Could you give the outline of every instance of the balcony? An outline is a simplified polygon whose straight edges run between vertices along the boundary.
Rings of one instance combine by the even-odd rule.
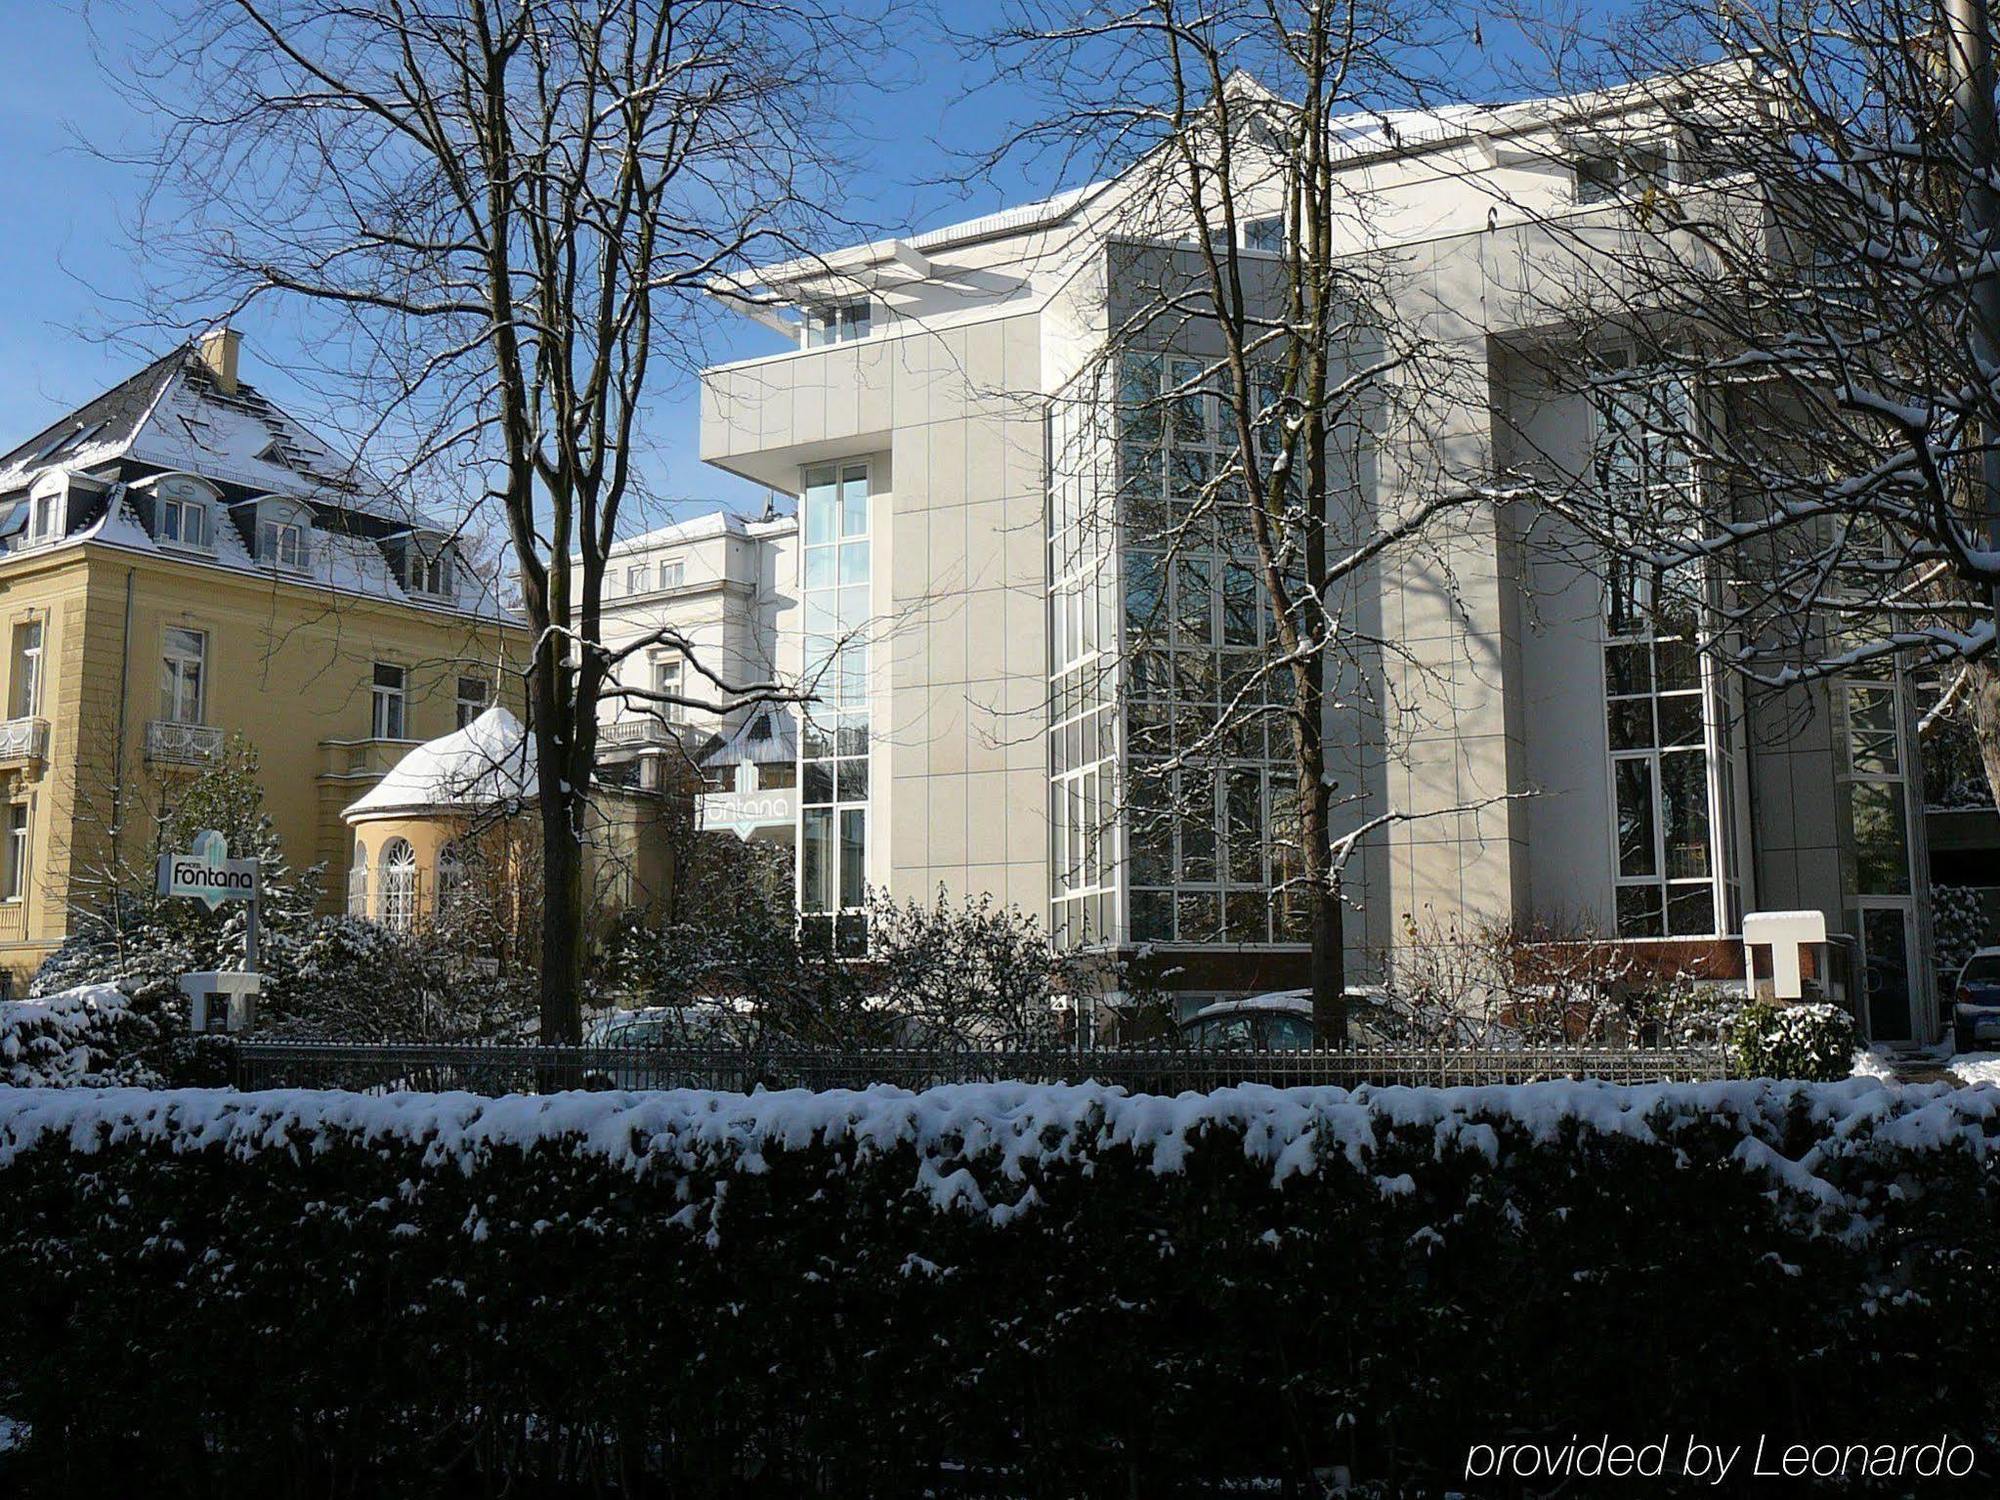
[[[160,720],[153,720],[146,723],[144,754],[147,761],[152,764],[206,766],[219,759],[224,748],[225,732],[221,727]]]
[[[686,726],[664,723],[650,717],[634,717],[600,725],[598,735],[598,746],[601,751],[616,751],[668,746],[679,743]]]
[[[0,765],[18,765],[39,763],[47,759],[48,723],[39,717],[23,717],[0,722]]]

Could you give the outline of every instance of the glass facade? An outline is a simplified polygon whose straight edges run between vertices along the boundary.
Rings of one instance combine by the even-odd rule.
[[[865,952],[871,735],[868,702],[871,561],[868,464],[851,462],[805,469],[800,508],[803,538],[801,573],[806,681],[819,701],[804,706],[800,757],[799,905],[805,937],[853,956]]]
[[[1668,576],[1625,558],[1608,563],[1603,672],[1613,831],[1613,911],[1617,935],[1629,937],[1706,937],[1739,931],[1743,909],[1739,831],[1744,794],[1741,695],[1705,652],[1706,579]],[[1697,415],[1688,384],[1668,372],[1634,370],[1599,393],[1595,476],[1619,512],[1665,519],[1696,514],[1695,474],[1686,438]]]
[[[1058,473],[1052,491],[1050,546],[1052,930],[1067,947],[1095,941],[1258,944],[1304,940],[1304,895],[1297,887],[1296,784],[1282,715],[1290,676],[1270,669],[1272,630],[1241,489],[1229,479],[1236,443],[1198,360],[1136,351],[1120,359],[1109,472]]]

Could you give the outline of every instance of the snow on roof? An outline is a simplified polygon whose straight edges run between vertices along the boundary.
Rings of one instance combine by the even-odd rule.
[[[501,583],[460,560],[454,599],[413,598],[400,584],[382,543],[414,533],[444,539],[453,534],[388,491],[354,459],[340,453],[246,382],[226,393],[195,349],[186,345],[138,371],[0,458],[0,496],[67,472],[102,488],[124,462],[139,466],[144,479],[128,470],[123,475],[141,489],[163,473],[189,473],[214,487],[231,486],[211,515],[207,549],[162,547],[123,485],[113,485],[109,506],[70,516],[71,531],[54,546],[93,541],[241,572],[255,572],[375,598],[505,622],[515,619],[501,599]],[[254,556],[236,517],[225,512],[269,495],[308,504],[316,509],[303,570],[282,569]],[[0,539],[11,538],[20,526],[0,527]],[[252,537],[256,518],[239,510]]]
[[[494,706],[454,733],[413,748],[377,785],[343,810],[348,821],[451,810],[480,810],[507,806],[525,800],[535,792],[535,750],[526,728],[505,707]]]
[[[765,707],[754,712],[699,758],[702,766],[787,763],[797,759],[797,734],[792,714],[783,708]]]

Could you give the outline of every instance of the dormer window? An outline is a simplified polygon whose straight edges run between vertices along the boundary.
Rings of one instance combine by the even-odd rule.
[[[289,571],[304,571],[306,554],[303,528],[293,521],[263,520],[258,525],[258,555],[260,561]]]
[[[155,537],[163,544],[185,549],[207,551],[213,548],[211,509],[213,497],[203,484],[187,476],[167,476],[154,485]]]
[[[455,598],[455,569],[453,555],[448,545],[425,547],[413,541],[404,552],[403,585],[408,592],[428,598],[447,601]]]
[[[871,328],[871,306],[866,298],[845,303],[810,307],[805,310],[804,339],[806,348],[820,347],[867,338]]]
[[[60,489],[37,494],[32,500],[26,542],[31,546],[53,541],[62,535],[66,495]]]

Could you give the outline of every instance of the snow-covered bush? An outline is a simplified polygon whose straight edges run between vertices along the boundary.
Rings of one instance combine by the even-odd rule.
[[[119,1083],[144,1084],[155,1081],[152,1071],[140,1059],[154,1037],[154,1026],[134,1014],[128,996],[107,985],[86,985],[36,999],[0,1003],[0,1083],[16,1087],[106,1086]]]
[[[271,1034],[337,1041],[458,1040],[519,1036],[535,1009],[531,976],[516,976],[482,965],[431,931],[402,935],[360,918],[338,916],[318,919],[286,943],[266,1013]]]
[[[1954,983],[1961,968],[1975,950],[1992,942],[1996,936],[1988,922],[1982,890],[1976,887],[1939,884],[1932,887],[1932,927],[1934,964],[1940,985],[1948,986]]]
[[[436,1492],[443,1473],[464,1492],[894,1495],[1322,1493],[1327,1469],[1405,1496],[1461,1489],[1467,1444],[1505,1434],[1698,1433],[1711,1442],[1812,1429],[1916,1442],[1946,1431],[1979,1445],[1989,1474],[2000,1307],[1972,1268],[2000,1261],[2000,1092],[1851,1082],[1364,1090],[1240,1088],[1164,1099],[1093,1087],[982,1086],[924,1092],[519,1096],[0,1091],[0,1263],[8,1266],[9,1338],[0,1405],[25,1428],[17,1491],[124,1494],[138,1472],[154,1493]]]
[[[1777,1005],[1758,1000],[1742,1006],[1726,1035],[1733,1075],[1745,1078],[1771,1078],[1831,1081],[1849,1076],[1859,1037],[1853,1020],[1842,1008],[1824,1003]]]

